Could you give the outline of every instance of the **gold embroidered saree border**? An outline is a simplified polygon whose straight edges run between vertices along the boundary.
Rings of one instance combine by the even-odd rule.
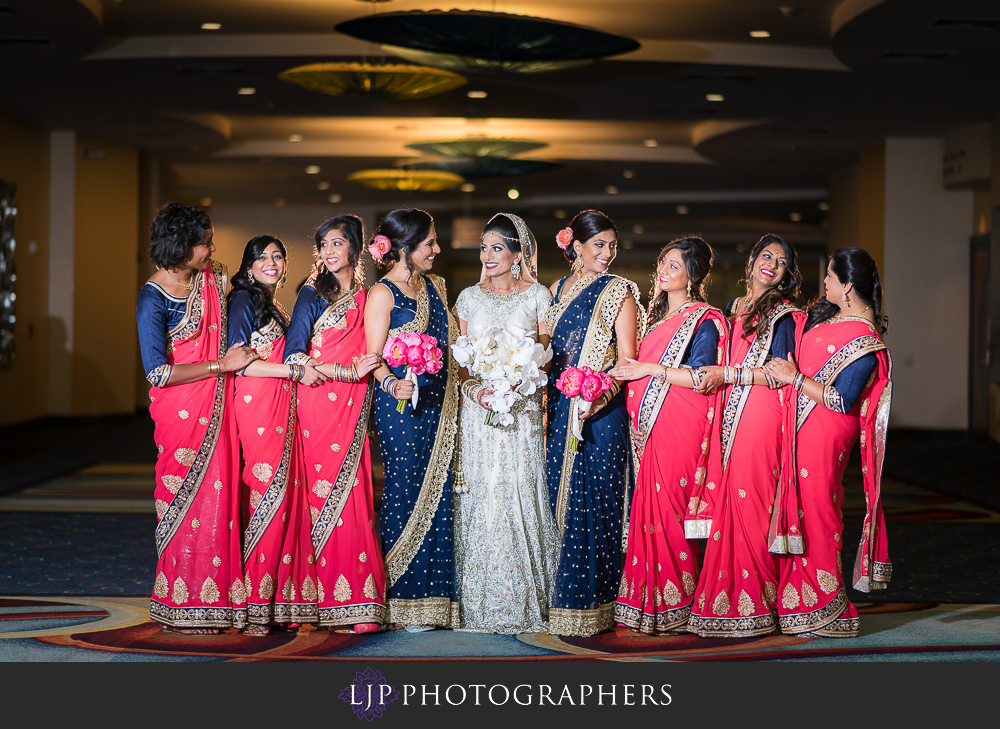
[[[280,624],[287,623],[318,623],[318,609],[315,602],[295,603],[282,603],[255,604],[251,603],[247,605],[247,619],[249,624],[256,625],[266,625],[272,622]]]
[[[318,612],[318,626],[323,627],[334,627],[344,625],[353,625],[363,623],[371,623],[386,624],[387,607],[379,603],[356,603],[349,605],[334,607],[319,607]]]
[[[459,625],[460,604],[446,597],[430,597],[418,599],[403,599],[389,598],[388,605],[387,622],[400,623],[406,625],[432,625],[444,627]]]
[[[817,631],[826,627],[842,615],[846,610],[849,604],[845,589],[842,585],[837,594],[831,601],[821,608],[807,612],[784,615],[779,615],[779,624],[782,632],[788,634],[796,634]]]
[[[721,431],[722,449],[722,463],[723,469],[727,466],[736,430],[753,385],[747,386],[734,385],[727,400],[722,417]],[[760,368],[764,364],[769,353],[778,320],[787,313],[801,310],[786,302],[780,302],[770,311],[767,335],[763,342],[757,336],[745,355],[741,366]],[[734,319],[733,326],[733,335],[730,340],[730,349],[737,337],[736,324]]]
[[[150,612],[150,617],[160,623],[171,627],[186,628],[195,628],[210,627],[226,628],[233,627],[239,629],[244,627],[247,623],[247,608],[217,607],[172,607],[151,599]]]
[[[367,435],[367,428],[374,390],[373,378],[369,378],[365,394],[365,399],[357,421],[353,438],[332,490],[325,500],[323,507],[311,531],[311,537],[314,553],[318,555],[323,551],[339,520],[348,499],[358,481],[357,477]]]
[[[763,636],[774,632],[777,625],[774,612],[766,614],[736,618],[704,617],[700,615],[692,614],[688,622],[687,631],[702,637],[745,638]]]
[[[822,384],[831,384],[844,369],[862,357],[871,354],[887,349],[885,345],[878,336],[864,335],[849,342],[835,352],[827,362],[812,378]],[[801,391],[796,398],[796,431],[800,430],[808,417],[818,403]]]
[[[417,294],[415,301],[417,305],[414,318],[410,321],[388,331],[387,338],[394,337],[406,332],[422,333],[426,330],[429,319],[429,300],[427,290],[427,279],[433,281],[439,277],[429,274],[417,274],[419,284],[416,288]],[[393,290],[381,279],[373,285],[381,285]],[[447,298],[441,299],[447,311]]]
[[[291,396],[288,416],[285,428],[285,436],[281,458],[273,477],[261,500],[250,519],[244,534],[244,547],[242,557],[242,564],[245,569],[248,560],[278,512],[287,494],[292,452],[294,443],[296,418],[297,397]]]
[[[449,355],[444,397],[433,447],[423,481],[412,512],[400,536],[386,554],[385,561],[387,583],[390,587],[406,572],[428,532],[441,500],[444,486],[450,472],[455,449],[459,400],[458,379],[458,362]],[[428,276],[445,310],[447,324],[448,348],[456,339],[457,324],[447,305],[447,299],[443,280],[436,276]]]
[[[312,337],[332,327],[336,326],[338,322],[342,320],[348,311],[357,309],[356,297],[361,288],[359,283],[350,290],[341,294],[334,303],[329,305],[317,319],[312,328]]]
[[[688,623],[692,610],[690,605],[680,607],[672,609],[658,610],[653,614],[647,613],[637,608],[618,602],[615,607],[614,616],[615,622],[623,625],[634,631],[650,635],[679,632],[684,631]]]
[[[583,610],[549,607],[549,633],[557,635],[568,635],[588,637],[613,628],[616,602],[612,601],[601,605],[597,609]]]

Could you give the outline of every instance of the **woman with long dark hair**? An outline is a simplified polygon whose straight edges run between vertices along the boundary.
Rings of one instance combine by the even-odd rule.
[[[455,536],[456,588],[461,606],[458,629],[494,633],[545,632],[548,628],[548,606],[559,543],[558,533],[550,510],[545,472],[542,389],[526,394],[513,405],[510,412],[514,422],[505,426],[487,424],[489,383],[471,377],[463,367],[462,401],[460,421],[461,471],[467,488],[455,495]],[[552,298],[547,288],[536,282],[535,238],[520,217],[501,212],[490,219],[481,236],[480,259],[483,264],[483,281],[460,292],[455,309],[462,335],[482,337],[499,327],[522,332],[546,347],[549,337],[543,318]]]
[[[701,368],[706,374],[703,391],[725,383],[720,426],[721,459],[710,463],[703,499],[693,506],[700,514],[700,529],[691,535],[708,539],[688,630],[704,637],[747,637],[771,633],[776,627],[775,611],[778,575],[777,557],[769,551],[768,525],[781,465],[783,416],[791,393],[762,368],[773,356],[785,357],[795,349],[796,335],[803,328],[806,314],[797,308],[801,279],[794,248],[778,235],[764,235],[752,250],[746,269],[747,295],[729,303],[727,314],[733,318],[727,365]]]
[[[843,248],[832,254],[825,280],[825,293],[810,306],[797,357],[774,358],[765,368],[769,375],[793,388],[795,407],[790,406],[784,434],[788,442],[779,494],[771,524],[772,541],[788,545],[781,553],[779,624],[783,633],[829,637],[854,637],[859,631],[858,613],[848,599],[842,577],[843,518],[843,475],[851,449],[860,436],[866,514],[852,577],[853,588],[865,592],[885,588],[891,576],[881,498],[881,476],[891,397],[891,358],[882,338],[887,329],[887,319],[882,312],[882,288],[875,261],[861,248]]]
[[[140,290],[136,314],[142,360],[150,385],[150,414],[155,424],[154,437],[158,452],[154,496],[158,523],[155,537],[158,559],[149,615],[169,630],[195,634],[214,634],[231,627],[242,628],[248,616],[240,560],[239,457],[231,373],[246,367],[257,357],[244,340],[228,346],[225,294],[229,277],[224,265],[212,259],[214,230],[208,216],[200,209],[170,202],[160,209],[152,224],[149,258],[159,269]]]
[[[719,457],[713,433],[714,414],[720,410],[721,392],[708,395],[695,391],[702,377],[697,368],[719,364],[728,346],[728,326],[723,312],[705,303],[705,288],[715,254],[702,238],[688,237],[671,241],[658,256],[654,289],[647,316],[648,328],[635,359],[628,358],[611,369],[610,375],[629,382],[627,402],[634,451],[638,464],[635,490],[631,500],[626,557],[615,610],[615,622],[637,632],[656,634],[683,631],[688,623],[698,574],[698,547],[688,539],[684,526],[701,518],[697,508],[688,508],[701,502],[710,459]]]
[[[285,362],[297,365],[312,365],[330,380],[312,388],[298,387],[298,414],[301,430],[311,541],[317,579],[318,625],[360,633],[377,631],[385,621],[385,578],[376,530],[372,473],[367,428],[374,387],[369,374],[379,363],[379,356],[366,353],[363,313],[367,297],[359,261],[364,239],[363,221],[355,215],[341,215],[325,221],[315,232],[315,270],[299,291],[288,331]]]
[[[637,341],[644,329],[645,314],[639,306],[640,293],[635,283],[607,271],[617,252],[617,230],[612,220],[601,212],[590,210],[578,213],[556,238],[572,268],[571,274],[552,285],[554,300],[543,319],[551,337],[553,357],[548,388],[546,459],[550,502],[560,533],[560,552],[549,612],[550,633],[589,636],[613,627],[616,595],[621,574],[623,527],[627,512],[627,496],[633,477],[629,447],[629,423],[624,394],[618,381],[583,413],[582,439],[574,444],[572,428],[575,403],[556,387],[556,381],[567,368],[586,366],[597,372],[607,372],[617,363],[635,357]]]
[[[449,350],[458,335],[458,325],[448,307],[444,279],[428,273],[440,250],[432,217],[420,209],[404,208],[387,213],[368,247],[378,265],[389,270],[372,288],[364,313],[368,352],[381,354],[388,338],[407,333],[424,334],[435,338],[442,353],[442,368],[435,374],[428,372],[415,376],[416,384],[405,376],[405,367],[383,364],[373,372],[378,383],[374,409],[384,470],[381,522],[390,620],[414,633],[456,623],[458,606],[454,589],[452,476],[451,467],[456,441],[459,398],[458,366]],[[402,414],[396,410],[399,401],[408,401]],[[416,386],[416,404],[410,404]]]
[[[317,621],[316,576],[308,533],[309,519],[305,487],[305,466],[302,456],[294,382],[313,387],[327,379],[312,366],[283,364],[288,320],[274,296],[285,280],[287,256],[284,244],[272,235],[257,235],[246,244],[238,272],[233,276],[228,309],[231,336],[250,343],[259,358],[237,374],[235,385],[235,410],[244,464],[243,481],[250,490],[250,519],[245,529],[243,543],[243,569],[248,608],[247,634],[267,635],[271,625],[311,624]]]

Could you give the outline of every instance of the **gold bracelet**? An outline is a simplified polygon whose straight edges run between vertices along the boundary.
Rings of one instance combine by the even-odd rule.
[[[219,360],[213,360],[208,362],[210,376],[218,376],[221,372],[221,364]]]

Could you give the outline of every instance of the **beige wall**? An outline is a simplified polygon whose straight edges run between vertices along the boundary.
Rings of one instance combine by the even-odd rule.
[[[49,244],[48,221],[49,212],[48,193],[48,133],[30,126],[0,110],[0,179],[17,185],[18,212],[15,224],[16,247],[15,262],[17,277],[16,287],[15,360],[11,369],[0,371],[0,425],[38,418],[46,415],[48,331],[48,282]]]
[[[136,409],[136,338],[135,309],[137,301],[137,242],[139,159],[136,149],[80,139],[77,145],[76,237],[74,287],[73,414],[80,415],[131,413]],[[88,158],[83,154],[87,149],[100,150],[103,156]]]
[[[973,191],[946,191],[942,182],[943,140],[923,138],[888,138],[884,146],[884,264],[878,264],[884,283],[885,310],[889,317],[889,332],[886,338],[893,360],[893,382],[892,426],[965,430],[968,424],[969,237],[972,233]]]

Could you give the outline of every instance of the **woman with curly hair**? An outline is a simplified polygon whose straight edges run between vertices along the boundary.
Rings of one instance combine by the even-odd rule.
[[[727,306],[733,324],[726,365],[699,368],[707,374],[701,390],[709,393],[724,383],[720,429],[721,458],[710,463],[702,499],[688,506],[700,517],[701,528],[695,536],[708,539],[688,630],[704,637],[749,637],[771,633],[776,627],[777,557],[769,551],[768,526],[781,466],[783,417],[791,399],[790,388],[784,386],[762,368],[774,357],[787,357],[795,348],[796,338],[804,326],[806,315],[796,306],[800,293],[801,278],[794,248],[780,236],[767,234],[752,249],[746,270],[747,294]]]
[[[404,208],[386,214],[368,248],[379,266],[390,270],[372,287],[364,313],[368,353],[381,353],[389,337],[410,334],[425,334],[435,338],[442,353],[441,370],[414,376],[416,383],[406,378],[403,364],[392,368],[386,362],[373,372],[378,383],[374,408],[384,470],[381,523],[388,595],[389,619],[413,633],[456,624],[458,604],[454,587],[453,510],[451,466],[456,442],[459,395],[458,365],[449,351],[458,334],[458,324],[448,307],[444,280],[428,273],[440,251],[432,217],[420,209]],[[396,409],[399,402],[406,402],[402,413]],[[416,403],[409,405],[416,386]]]
[[[882,338],[887,329],[887,319],[882,313],[882,288],[875,261],[861,248],[843,248],[832,254],[825,280],[825,293],[811,305],[797,356],[776,357],[764,368],[770,375],[793,389],[795,406],[788,408],[784,435],[787,443],[779,495],[771,522],[771,540],[781,554],[779,624],[782,633],[828,637],[853,637],[859,633],[859,615],[848,599],[842,577],[843,516],[843,477],[848,455],[860,436],[866,514],[852,577],[853,588],[863,592],[885,588],[892,577],[881,500],[881,475],[892,390],[891,359]]]
[[[274,297],[277,289],[283,282],[286,270],[286,251],[283,243],[272,235],[259,235],[248,241],[229,296],[229,327],[233,337],[249,342],[260,358],[238,372],[235,383],[235,411],[244,464],[243,481],[250,490],[250,518],[243,537],[243,567],[250,625],[243,631],[247,634],[267,635],[272,624],[289,626],[317,621],[316,578],[311,545],[308,535],[309,516],[305,496],[306,468],[302,456],[294,384],[314,387],[327,379],[313,367],[283,364],[288,318]]]
[[[214,230],[208,217],[199,209],[169,202],[160,209],[152,224],[149,258],[159,268],[141,289],[136,312],[142,360],[150,385],[150,412],[155,424],[154,437],[158,452],[154,494],[158,523],[155,536],[158,557],[150,615],[167,629],[192,634],[218,634],[222,628],[243,628],[247,618],[246,597],[240,561],[239,458],[231,373],[248,366],[257,356],[242,340],[228,347],[226,293],[228,274],[224,265],[212,260]]]
[[[629,418],[620,381],[611,380],[612,386],[583,413],[582,439],[573,438],[575,399],[560,392],[555,382],[570,367],[589,367],[596,372],[604,372],[636,355],[637,341],[644,329],[645,315],[640,306],[637,284],[607,271],[617,252],[617,230],[612,220],[598,210],[581,211],[556,238],[572,268],[571,274],[552,285],[553,301],[543,318],[550,334],[553,357],[548,388],[546,458],[550,503],[559,531],[560,549],[549,614],[549,632],[561,635],[592,635],[613,627],[616,595],[621,574],[623,529],[627,513],[627,494],[634,476],[629,445]]]
[[[629,382],[627,403],[634,451],[638,464],[635,490],[631,502],[626,556],[615,612],[616,622],[637,632],[658,634],[685,630],[689,618],[698,574],[697,548],[687,533],[700,525],[701,514],[687,507],[700,501],[710,460],[718,457],[714,414],[719,411],[720,393],[707,395],[694,391],[701,379],[698,367],[714,365],[723,360],[728,344],[728,326],[723,312],[705,303],[705,287],[714,256],[711,247],[699,237],[686,237],[671,242],[661,251],[657,264],[654,292],[647,316],[649,328],[641,342],[637,358],[618,363],[609,374]]]
[[[285,363],[315,367],[330,380],[312,388],[299,387],[297,397],[305,472],[303,484],[308,502],[311,547],[315,565],[319,626],[361,633],[377,631],[385,619],[385,577],[374,521],[375,517],[372,473],[367,429],[374,385],[368,374],[381,363],[377,354],[367,354],[363,316],[367,292],[363,286],[359,259],[364,239],[363,223],[358,216],[346,214],[326,220],[315,232],[316,264],[314,272],[299,291],[288,332]]]

